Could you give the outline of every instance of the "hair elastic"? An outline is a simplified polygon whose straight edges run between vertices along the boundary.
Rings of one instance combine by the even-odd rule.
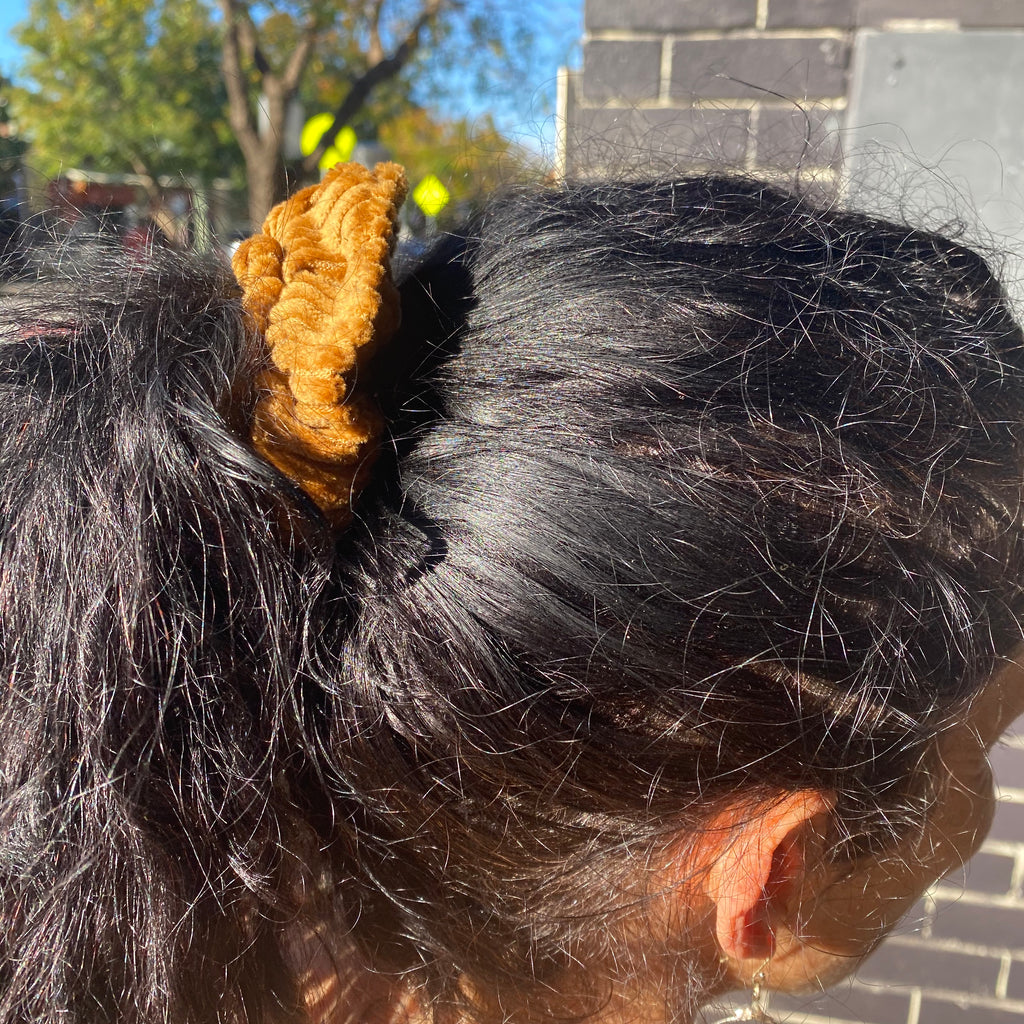
[[[259,393],[250,429],[254,449],[306,492],[333,525],[341,527],[350,519],[352,498],[366,481],[383,423],[372,396],[356,385],[374,351],[392,336],[400,322],[399,297],[390,275],[390,262],[396,240],[398,212],[408,187],[403,169],[394,163],[380,163],[371,171],[357,164],[337,164],[318,185],[302,190],[272,209],[259,233],[243,241],[233,257],[233,270],[243,291],[243,307],[265,339],[271,363],[256,379]]]

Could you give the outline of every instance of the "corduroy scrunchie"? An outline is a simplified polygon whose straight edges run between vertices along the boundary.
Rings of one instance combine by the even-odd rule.
[[[298,484],[336,527],[349,520],[352,497],[366,480],[382,424],[373,399],[355,385],[376,347],[390,338],[400,322],[399,296],[390,276],[390,261],[397,234],[397,216],[408,187],[401,167],[387,162],[369,171],[358,164],[339,164],[317,185],[303,190],[271,210],[260,232],[239,245],[232,267],[243,291],[243,306],[267,341],[271,364],[257,382],[260,393],[253,416],[252,442],[257,452]]]

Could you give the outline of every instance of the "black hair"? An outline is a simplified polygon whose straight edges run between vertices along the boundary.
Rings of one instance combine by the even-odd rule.
[[[307,497],[251,452],[245,428],[262,351],[246,325],[231,276],[211,262],[156,252],[148,263],[94,268],[40,300],[8,305],[0,339],[0,923],[0,1023],[293,1020],[302,1002],[294,947],[311,934],[342,964],[407,977],[439,1010],[469,1000],[480,1015],[564,1015],[586,988],[579,962],[614,964],[616,927],[643,897],[636,869],[665,838],[698,833],[718,807],[802,788],[831,789],[845,840],[836,856],[877,856],[928,813],[928,755],[935,738],[1020,638],[1023,342],[1002,291],[981,257],[943,237],[820,205],[755,181],[712,177],[648,183],[611,182],[512,192],[495,200],[468,234],[447,240],[404,276],[402,333],[378,359],[376,383],[392,432],[349,530],[334,537]]]

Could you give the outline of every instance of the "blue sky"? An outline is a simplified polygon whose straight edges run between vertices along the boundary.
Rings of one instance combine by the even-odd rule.
[[[26,5],[25,0],[8,0],[0,5],[0,70],[5,74],[10,74],[17,62],[17,49],[11,37],[11,29],[15,24],[24,19]]]

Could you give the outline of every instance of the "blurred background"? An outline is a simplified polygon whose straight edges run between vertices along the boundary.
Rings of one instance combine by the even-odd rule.
[[[579,0],[311,0],[266,3],[243,0],[4,0],[0,17],[0,229],[13,254],[32,254],[35,236],[57,234],[81,245],[111,243],[142,250],[151,244],[227,248],[260,222],[273,204],[339,160],[399,160],[406,166],[413,189],[403,225],[407,238],[423,238],[446,223],[464,219],[501,180],[549,174],[556,163],[554,127],[558,71],[579,48],[582,12]]]
[[[395,159],[406,165],[413,188],[403,227],[407,242],[462,220],[503,181],[603,174],[674,173],[712,168],[742,169],[815,189],[936,227],[956,224],[994,251],[1014,251],[1024,232],[1024,138],[1017,113],[1024,91],[1024,0],[401,0],[6,0],[0,11],[0,242],[17,233],[24,243],[38,230],[129,245],[232,246],[286,193],[312,181],[338,159]],[[1012,262],[1006,268],[1016,294],[1020,273]]]
[[[1019,255],[1024,226],[1024,0],[300,0],[5,0],[0,11],[0,247],[5,291],[37,279],[79,246],[111,245],[144,255],[156,245],[229,252],[278,200],[341,159],[404,163],[414,190],[403,212],[402,245],[414,252],[468,216],[504,181],[742,170],[963,237],[989,252],[1018,302],[1024,297]],[[993,755],[1002,798],[992,834],[968,869],[936,886],[854,980],[823,997],[775,1002],[782,1018],[800,1024],[1013,1024],[1024,1019],[1024,740],[1010,737]],[[56,253],[36,243],[55,237],[66,243]]]

